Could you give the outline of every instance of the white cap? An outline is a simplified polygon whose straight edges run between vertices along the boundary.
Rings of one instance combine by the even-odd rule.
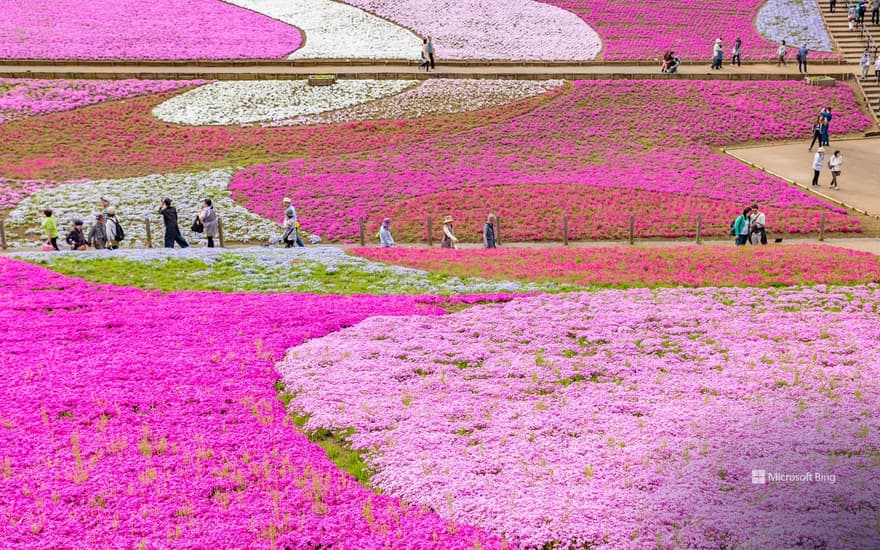
[[[291,199],[289,197],[285,197],[283,200],[283,202],[288,203],[292,202],[291,201]]]

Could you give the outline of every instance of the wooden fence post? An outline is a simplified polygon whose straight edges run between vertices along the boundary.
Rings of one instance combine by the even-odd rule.
[[[701,221],[702,223],[701,215],[697,215],[696,236],[696,244],[701,244]]]
[[[365,225],[364,218],[359,216],[358,220],[359,226],[359,232],[360,246],[363,247],[365,246]]]
[[[501,218],[500,216],[496,216],[496,245],[500,245],[501,243]]]
[[[819,242],[824,241],[824,237],[826,218],[826,214],[823,212],[821,215],[820,221],[819,238]]]
[[[219,246],[220,248],[224,248],[224,239],[223,230],[222,219],[218,217],[218,232]]]
[[[566,216],[564,217],[563,218],[563,240],[564,246],[568,246],[569,242],[568,237],[568,217]]]
[[[7,244],[5,232],[5,222],[2,220],[0,220],[0,246],[3,250],[7,250]]]
[[[149,218],[145,216],[144,220],[146,232],[146,242],[147,248],[152,248],[152,236],[150,222]]]
[[[634,222],[635,216],[631,214],[629,222],[629,244],[632,245],[634,244]]]
[[[426,219],[426,228],[428,245],[430,248],[433,244],[432,237],[432,221],[430,216],[429,215]]]

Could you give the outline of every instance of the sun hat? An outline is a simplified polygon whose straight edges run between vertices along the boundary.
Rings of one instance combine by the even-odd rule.
[[[107,211],[107,215],[110,216],[115,216],[115,214],[116,214],[114,209],[108,209]]]
[[[84,223],[83,221],[79,219],[75,219],[73,223],[74,223],[75,226],[80,226],[84,225]]]
[[[98,213],[94,215],[96,216],[94,217],[102,219],[104,216],[104,214],[102,213]]]
[[[286,203],[290,203],[291,201],[292,200],[288,197],[284,197],[283,202]]]
[[[454,220],[452,216],[448,215],[444,217],[443,222],[445,224],[454,222]]]
[[[823,147],[819,147],[817,150],[817,152],[825,152],[825,148]]]
[[[385,226],[390,225],[391,221],[391,219],[389,218],[384,218],[382,222],[382,225]]]

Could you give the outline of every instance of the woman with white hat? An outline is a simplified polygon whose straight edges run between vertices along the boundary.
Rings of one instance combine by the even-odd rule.
[[[453,225],[454,220],[452,216],[446,215],[443,220],[443,237],[441,241],[441,247],[448,248],[457,249],[457,245],[458,239],[455,237]]]
[[[390,229],[391,222],[390,218],[384,218],[381,226],[378,233],[381,247],[390,247],[394,246],[394,241]]]

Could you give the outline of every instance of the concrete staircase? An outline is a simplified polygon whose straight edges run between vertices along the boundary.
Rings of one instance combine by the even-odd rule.
[[[849,5],[852,5],[856,2],[837,1],[837,6],[834,13],[829,13],[827,0],[819,0],[820,10],[825,21],[827,27],[842,54],[845,56],[847,63],[858,63],[865,46],[875,47],[865,34],[861,32],[857,24],[853,30],[849,30],[847,21]],[[880,36],[880,26],[870,24],[870,14],[871,10],[869,5],[865,18],[865,29],[872,35]]]
[[[880,38],[880,26],[871,23],[871,14],[870,1],[865,15],[864,30],[857,24],[849,31],[848,16],[849,6],[856,4],[851,0],[838,1],[834,14],[828,11],[828,2],[824,0],[819,0],[820,10],[830,33],[848,64],[858,64],[865,47],[869,47],[874,53],[878,45],[875,38]],[[871,66],[868,78],[860,82],[866,100],[876,117],[880,108],[880,87],[876,83],[876,79]]]

